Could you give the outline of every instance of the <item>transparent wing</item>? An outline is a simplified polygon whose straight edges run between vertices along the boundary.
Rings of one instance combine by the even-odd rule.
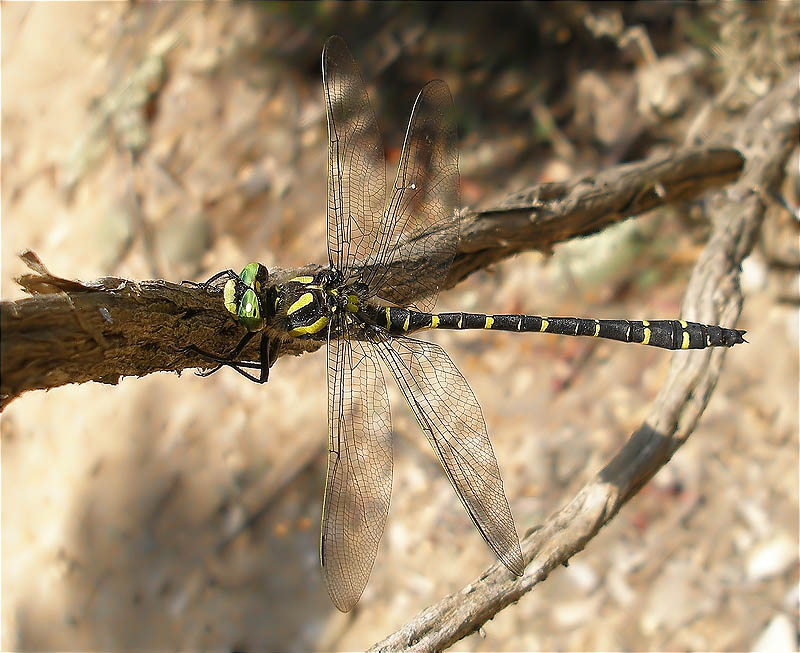
[[[441,79],[428,83],[417,96],[407,130],[397,175],[389,202],[385,209],[385,163],[383,147],[375,116],[357,66],[344,41],[335,35],[326,42],[323,52],[323,76],[329,135],[328,209],[328,250],[331,264],[343,272],[346,282],[360,275],[372,294],[401,306],[414,305],[421,310],[431,310],[456,250],[458,239],[459,182],[457,141],[452,99],[447,85]]]
[[[357,603],[369,578],[389,509],[392,480],[391,418],[385,383],[372,344],[342,338],[328,342],[329,448],[321,531],[320,555],[326,585],[333,602],[340,611],[347,612]]]
[[[401,390],[438,457],[450,481],[482,536],[504,565],[514,574],[521,575],[525,569],[514,521],[505,495],[498,465],[487,432],[480,406],[465,379],[442,348],[435,344],[408,338],[387,338],[378,347],[378,351],[391,370]]]
[[[457,136],[455,126],[453,103],[447,84],[441,80],[434,80],[423,87],[416,99],[407,130],[397,175],[384,216],[384,222],[366,262],[367,266],[362,276],[372,293],[389,302],[402,306],[413,305],[424,312],[432,310],[441,284],[446,276],[457,247],[459,235],[459,182]]]
[[[322,69],[329,137],[328,158],[328,203],[327,214],[329,259],[332,266],[343,272],[346,281],[350,279],[360,263],[366,260],[380,237],[386,192],[385,159],[382,141],[375,116],[357,65],[343,40],[337,36],[331,36],[325,44],[322,57]]]

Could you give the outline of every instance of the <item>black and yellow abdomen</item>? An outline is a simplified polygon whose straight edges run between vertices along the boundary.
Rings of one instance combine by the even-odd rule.
[[[744,331],[679,320],[602,320],[571,317],[549,317],[515,314],[491,315],[459,312],[434,314],[394,307],[371,306],[365,311],[373,322],[394,335],[403,335],[426,329],[482,329],[524,332],[535,332],[574,336],[587,336],[641,344],[672,350],[685,349],[700,349],[716,346],[730,346],[744,342]]]

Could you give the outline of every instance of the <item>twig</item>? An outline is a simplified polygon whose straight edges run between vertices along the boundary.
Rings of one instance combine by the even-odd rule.
[[[720,348],[674,354],[668,377],[648,417],[604,469],[546,522],[523,539],[523,553],[528,563],[524,577],[515,580],[499,563],[489,567],[479,579],[419,613],[416,617],[370,650],[376,651],[413,650],[441,650],[473,632],[503,608],[516,601],[583,548],[638,490],[666,463],[691,434],[715,386],[726,351]],[[785,163],[800,136],[796,112],[800,99],[796,70],[790,76],[750,110],[737,128],[732,142],[746,157],[745,169],[737,183],[713,196],[706,209],[713,222],[711,237],[693,271],[683,303],[683,315],[688,319],[734,325],[741,311],[742,297],[738,282],[741,261],[748,255],[758,235],[766,206],[763,191],[779,185]]]
[[[89,381],[116,384],[122,376],[142,376],[153,372],[203,366],[206,362],[180,350],[191,343],[206,351],[228,351],[242,337],[241,329],[222,307],[221,298],[190,285],[180,285],[161,280],[137,282],[112,277],[82,284],[52,275],[32,251],[21,255],[33,272],[17,280],[34,298],[0,304],[2,378],[0,382],[0,409],[26,391]],[[441,287],[452,287],[475,271],[525,250],[550,251],[554,244],[596,232],[610,225],[664,204],[700,197],[707,189],[719,187],[734,180],[742,169],[743,158],[731,147],[702,147],[682,150],[669,156],[616,167],[595,176],[561,184],[540,184],[510,196],[497,206],[469,212],[462,219],[462,237],[449,275]],[[281,342],[279,355],[298,354],[320,348],[320,342],[287,338],[276,330],[274,334]],[[309,266],[291,270],[270,270],[271,279],[278,282],[316,268]],[[257,358],[256,346],[244,351],[244,355]],[[405,266],[416,265],[401,254],[397,258]]]

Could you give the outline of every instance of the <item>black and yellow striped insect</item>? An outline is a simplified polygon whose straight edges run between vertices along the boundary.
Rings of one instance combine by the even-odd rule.
[[[330,37],[323,50],[322,66],[329,135],[328,203],[327,213],[329,266],[314,274],[271,285],[266,267],[252,262],[238,275],[229,270],[216,275],[208,283],[224,281],[224,305],[248,331],[238,346],[224,357],[194,350],[217,365],[209,374],[226,364],[256,382],[266,382],[280,339],[309,338],[328,342],[329,452],[322,520],[320,554],[326,584],[335,606],[345,612],[356,604],[368,580],[389,509],[393,467],[389,402],[380,364],[389,369],[437,455],[446,474],[482,537],[512,574],[521,575],[525,566],[517,533],[479,404],[466,381],[441,346],[407,336],[424,329],[484,329],[598,337],[671,349],[697,349],[742,343],[744,331],[675,320],[634,321],[462,313],[431,313],[440,285],[452,262],[459,236],[459,171],[452,98],[446,84],[439,80],[428,83],[417,96],[408,126],[395,183],[386,203],[384,152],[375,117],[356,64],[341,37]],[[248,341],[261,334],[260,360],[238,360]]]

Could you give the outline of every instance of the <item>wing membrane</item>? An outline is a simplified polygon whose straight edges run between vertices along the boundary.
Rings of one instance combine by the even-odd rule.
[[[382,299],[401,306],[415,305],[419,310],[428,311],[434,307],[440,284],[446,276],[458,245],[459,195],[458,153],[453,104],[447,84],[441,80],[434,80],[423,87],[416,99],[407,130],[397,174],[384,217],[381,233],[383,240],[377,244],[364,278],[368,286]]]
[[[384,208],[386,194],[384,150],[376,119],[357,65],[343,40],[335,36],[327,40],[323,53],[323,78],[329,137],[328,198],[328,248],[331,265],[343,272],[345,281],[353,281],[359,274],[370,289],[370,294],[401,306],[414,305],[421,310],[431,310],[455,252],[458,240],[459,183],[457,141],[452,98],[445,82],[438,80],[428,83],[417,96],[407,130],[397,175],[388,205]]]
[[[345,280],[349,280],[354,271],[369,255],[380,236],[386,191],[385,158],[382,141],[375,116],[357,65],[343,40],[333,35],[325,44],[322,57],[322,70],[329,138],[328,157],[328,203],[327,214],[329,258],[331,265],[344,273]]]
[[[329,440],[328,467],[322,517],[320,554],[325,580],[330,596],[338,609],[346,613],[357,603],[368,580],[388,514],[392,481],[391,419],[385,383],[371,343],[341,339],[328,342]]]
[[[480,407],[467,382],[442,348],[435,344],[409,338],[392,338],[384,340],[377,350],[391,370],[402,392],[426,435],[451,483],[480,533],[504,565],[514,574],[521,575],[525,569],[515,525],[504,491],[498,464],[491,445]]]

